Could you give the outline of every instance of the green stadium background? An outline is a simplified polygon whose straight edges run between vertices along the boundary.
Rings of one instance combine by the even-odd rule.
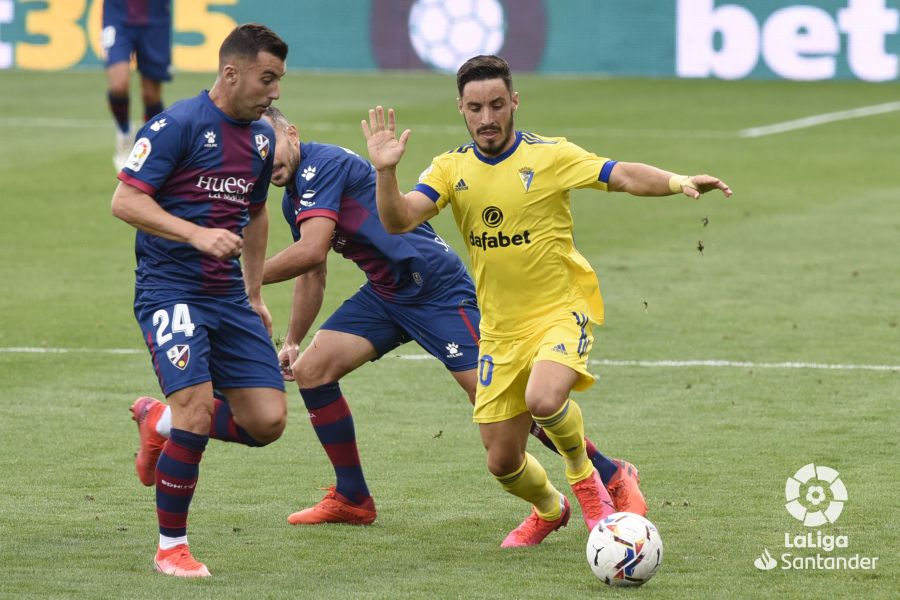
[[[238,22],[257,21],[271,25],[291,46],[289,68],[360,71],[429,68],[410,41],[410,11],[415,3],[445,4],[456,11],[482,3],[501,9],[503,42],[498,51],[519,71],[650,77],[693,77],[821,80],[830,79],[893,81],[898,79],[900,0],[834,0],[800,3],[771,0],[738,0],[726,3],[709,0],[631,0],[624,2],[589,0],[370,0],[173,0],[174,71],[210,71],[216,66],[216,50],[223,36]],[[0,0],[0,68],[47,70],[96,68],[101,64],[99,43],[102,0]]]

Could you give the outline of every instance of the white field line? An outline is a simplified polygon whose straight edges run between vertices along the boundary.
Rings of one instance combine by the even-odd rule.
[[[900,110],[900,101],[846,110],[819,114],[793,120],[762,126],[744,129],[738,132],[738,137],[747,138],[753,138],[782,133],[826,124],[834,122],[859,118],[894,112]]]
[[[47,354],[67,354],[71,353],[90,354],[147,354],[146,350],[123,348],[59,348],[37,347],[0,347],[0,353]]]
[[[851,370],[878,371],[900,371],[900,365],[831,364],[825,363],[793,362],[767,362],[735,361],[711,359],[703,360],[628,360],[598,359],[588,361],[593,365],[620,367],[668,368],[689,367],[738,368],[775,369]],[[129,355],[146,354],[146,350],[130,348],[64,348],[42,347],[0,347],[0,353],[39,354],[66,354],[70,353],[93,354],[112,354]],[[430,360],[435,358],[428,354],[388,354],[387,357],[403,360]]]
[[[682,367],[739,368],[764,369],[800,369],[823,370],[852,370],[875,371],[900,371],[900,365],[831,364],[825,363],[793,362],[762,362],[718,360],[714,359],[704,360],[631,360],[593,359],[588,362],[593,365],[617,367],[673,368]],[[427,354],[401,354],[391,356],[404,360],[426,360],[434,358]]]

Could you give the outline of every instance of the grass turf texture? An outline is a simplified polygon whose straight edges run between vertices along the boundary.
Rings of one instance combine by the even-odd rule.
[[[528,512],[521,502],[503,493],[486,471],[480,441],[464,396],[436,361],[388,357],[341,382],[354,412],[364,465],[380,517],[373,527],[290,528],[286,515],[318,500],[333,476],[294,389],[290,389],[290,425],[281,441],[259,450],[211,442],[190,517],[191,547],[215,577],[192,583],[156,575],[149,570],[157,534],[152,491],[137,484],[132,461],[138,436],[126,410],[135,396],[159,391],[132,315],[133,231],[110,216],[113,134],[100,72],[56,74],[0,72],[0,179],[3,183],[0,347],[84,348],[71,354],[0,353],[0,532],[0,597],[355,597],[572,597],[599,593],[621,595],[594,579],[583,559],[586,534],[577,511],[569,525],[535,549],[502,552],[498,543]],[[607,302],[607,324],[597,331],[593,359],[787,361],[846,364],[900,364],[900,351],[896,150],[900,114],[892,113],[755,139],[735,135],[744,128],[895,100],[899,86],[891,84],[605,80],[519,76],[518,127],[547,135],[562,134],[601,155],[653,164],[682,173],[713,172],[734,187],[735,197],[641,199],[590,191],[573,192],[577,244],[598,271]],[[579,399],[590,435],[609,455],[626,457],[640,467],[651,514],[665,541],[665,560],[655,579],[635,593],[652,598],[742,597],[893,597],[898,587],[897,443],[900,373],[893,371],[780,370],[749,367],[642,368],[594,365],[601,382]],[[308,140],[336,143],[365,154],[359,121],[375,103],[396,107],[400,126],[414,129],[399,175],[407,190],[434,155],[467,141],[451,78],[434,75],[343,75],[290,73],[284,81],[282,107]],[[757,571],[751,563],[764,549],[809,557],[816,550],[783,550],[783,535],[808,532],[784,510],[784,480],[809,461],[838,469],[850,495],[840,519],[822,533],[849,535],[850,548],[832,554],[880,556],[876,571]],[[359,286],[363,275],[348,261],[332,256],[323,318]],[[179,74],[164,92],[168,103],[211,85],[213,76]],[[279,211],[280,191],[272,188],[270,255],[291,241]],[[286,325],[290,285],[265,290],[279,331]],[[442,236],[465,256],[464,244],[448,213],[433,221]],[[534,443],[530,447],[565,491],[561,462]],[[138,355],[91,352],[105,348],[135,349]],[[422,354],[414,345],[393,354]]]

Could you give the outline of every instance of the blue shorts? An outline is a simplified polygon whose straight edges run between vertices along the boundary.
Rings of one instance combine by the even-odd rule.
[[[151,356],[162,391],[167,396],[180,389],[210,381],[217,389],[261,387],[285,390],[275,349],[260,318],[250,306],[246,296],[220,298],[189,296],[177,297],[168,292],[138,291],[135,298],[135,314]]]
[[[131,26],[118,23],[108,23],[104,20],[102,35],[102,46],[106,52],[106,67],[121,62],[130,62],[132,53],[136,54],[138,71],[147,79],[159,82],[171,80],[170,68],[171,60],[171,25],[167,23],[137,26]]]
[[[443,363],[448,370],[456,372],[473,369],[477,367],[480,316],[473,287],[464,284],[443,291],[438,295],[416,304],[402,304],[389,302],[378,296],[367,283],[355,294],[341,305],[322,325],[320,329],[338,331],[364,337],[372,343],[380,357],[406,342],[415,341],[425,350]]]

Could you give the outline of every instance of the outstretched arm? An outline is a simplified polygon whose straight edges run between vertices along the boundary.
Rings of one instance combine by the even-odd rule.
[[[381,222],[389,233],[403,233],[411,230],[423,222],[437,214],[438,210],[435,204],[424,194],[414,191],[404,195],[400,191],[396,176],[396,168],[405,150],[411,131],[407,128],[397,139],[394,109],[389,109],[386,121],[383,106],[378,106],[369,110],[369,121],[362,120],[361,124],[367,143],[370,160],[376,170],[376,201]]]
[[[326,217],[311,217],[301,222],[300,227],[301,238],[290,246],[265,261],[263,284],[275,283],[299,276],[321,265],[325,264],[336,224],[334,220]]]
[[[645,164],[639,163],[617,162],[613,168],[608,183],[608,190],[613,191],[622,191],[637,196],[663,196],[682,193],[692,198],[699,198],[701,194],[717,189],[721,190],[726,197],[730,197],[732,192],[728,185],[719,179],[709,175],[682,176]]]

